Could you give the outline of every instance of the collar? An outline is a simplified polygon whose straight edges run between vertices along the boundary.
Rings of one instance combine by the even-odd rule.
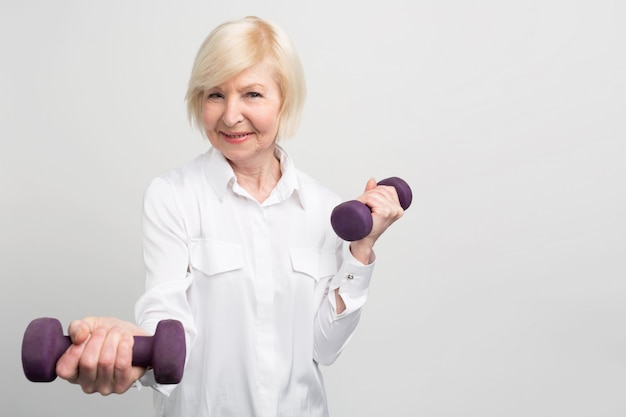
[[[271,195],[263,204],[273,204],[287,199],[294,193],[303,208],[306,208],[305,198],[300,183],[294,163],[285,150],[277,144],[275,146],[275,154],[280,161],[281,171],[281,177]],[[236,177],[232,168],[227,160],[222,153],[215,148],[211,147],[204,155],[204,169],[207,182],[211,185],[221,202],[229,188],[232,190],[236,181]]]

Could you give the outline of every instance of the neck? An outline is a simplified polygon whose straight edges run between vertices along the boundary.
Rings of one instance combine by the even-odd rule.
[[[272,154],[272,157],[263,161],[260,163],[247,166],[236,166],[230,163],[236,176],[238,184],[247,191],[260,203],[267,199],[277,184],[281,177],[281,173],[280,162],[276,156]]]

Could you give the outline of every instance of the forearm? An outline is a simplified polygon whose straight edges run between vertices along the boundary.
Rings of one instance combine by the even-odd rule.
[[[336,307],[335,308],[338,315],[342,314],[346,309],[346,307],[345,303],[343,299],[339,293],[339,288],[336,288],[334,292],[335,294],[335,303]]]
[[[315,325],[313,358],[318,364],[328,366],[335,362],[349,341],[359,322],[360,318],[360,310],[340,316],[336,313],[334,304],[327,297],[318,310],[315,320]]]
[[[315,318],[314,351],[315,359],[318,363],[326,365],[333,363],[339,355],[348,341],[349,341],[359,322],[361,309],[367,300],[369,287],[374,265],[374,256],[372,251],[369,260],[371,261],[369,265],[363,264],[350,253],[346,253],[346,259],[337,273],[328,284],[329,291],[322,301]]]

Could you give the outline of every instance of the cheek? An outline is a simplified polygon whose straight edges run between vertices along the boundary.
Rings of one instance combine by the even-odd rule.
[[[202,122],[205,128],[211,128],[215,126],[216,122],[216,116],[214,116],[218,113],[208,105],[205,103],[202,108],[202,111],[201,116]]]
[[[211,121],[206,111],[203,111],[202,114],[202,122],[204,127],[206,128],[211,126]]]
[[[271,132],[275,132],[278,128],[279,122],[279,115],[277,111],[273,110],[258,115],[257,120],[257,129],[261,131]]]

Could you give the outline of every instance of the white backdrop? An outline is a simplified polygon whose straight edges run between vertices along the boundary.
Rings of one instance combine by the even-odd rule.
[[[332,416],[465,417],[626,416],[626,162],[626,3],[603,0],[463,0],[359,2],[317,1],[82,1],[0,1],[0,230],[2,339],[0,413],[7,416],[150,416],[151,390],[106,397],[82,394],[80,388],[60,380],[45,385],[28,382],[21,371],[20,350],[24,328],[34,317],[53,316],[65,323],[85,315],[113,315],[132,321],[134,302],[143,289],[140,218],[143,191],[150,179],[206,150],[206,144],[186,121],[183,98],[194,54],[207,33],[220,22],[254,14],[276,22],[291,35],[303,59],[310,91],[299,136],[286,144],[298,166],[349,199],[360,193],[368,177],[402,176],[412,185],[415,201],[404,217],[380,240],[375,278],[359,331],[336,364],[324,369]]]

